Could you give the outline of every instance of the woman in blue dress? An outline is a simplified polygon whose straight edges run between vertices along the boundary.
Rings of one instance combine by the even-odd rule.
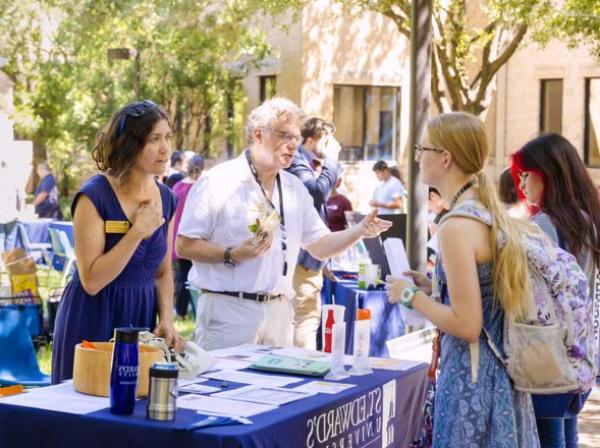
[[[99,134],[92,155],[101,173],[91,178],[76,195],[72,204],[77,271],[63,293],[56,318],[52,362],[52,382],[56,384],[72,377],[75,345],[83,340],[96,341],[107,341],[112,337],[114,328],[124,326],[147,327],[179,349],[183,348],[183,341],[173,327],[173,284],[170,252],[172,233],[171,219],[175,211],[175,198],[168,188],[156,182],[155,177],[163,174],[171,151],[171,132],[167,115],[152,101],[142,101],[129,104],[114,114],[106,128]]]
[[[417,286],[402,280],[394,280],[388,285],[390,301],[415,309],[433,322],[440,331],[440,361],[434,405],[433,426],[433,446],[437,448],[455,447],[480,448],[536,448],[539,444],[530,394],[514,391],[504,365],[495,357],[486,340],[484,328],[498,346],[502,348],[502,331],[504,315],[511,313],[518,315],[524,311],[529,289],[526,255],[520,243],[519,231],[535,232],[531,225],[511,220],[496,195],[493,184],[483,171],[488,153],[484,123],[472,115],[456,112],[437,116],[429,122],[423,142],[415,148],[423,182],[438,189],[448,204],[450,210],[440,223],[437,234],[440,248],[433,283],[421,274],[410,272]],[[505,244],[500,247],[496,241],[499,234],[506,235]]]

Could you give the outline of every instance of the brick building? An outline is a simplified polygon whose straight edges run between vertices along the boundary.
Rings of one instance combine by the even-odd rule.
[[[265,22],[264,27],[277,56],[264,68],[244,78],[244,88],[249,98],[247,109],[251,109],[276,92],[297,102],[305,111],[334,121],[338,129],[337,136],[344,148],[341,156],[346,168],[345,174],[346,188],[355,205],[365,205],[377,181],[371,173],[372,163],[378,159],[398,160],[406,174],[409,97],[409,43],[390,19],[375,13],[350,13],[330,0],[317,0],[305,6],[299,18],[283,31]],[[485,117],[493,152],[487,171],[495,178],[507,164],[508,156],[542,129],[561,133],[576,145],[596,182],[600,184],[600,65],[585,48],[569,49],[563,43],[553,42],[543,49],[528,41],[498,73],[496,95]]]

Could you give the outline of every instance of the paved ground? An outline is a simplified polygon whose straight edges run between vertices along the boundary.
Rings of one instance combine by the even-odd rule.
[[[580,413],[578,421],[579,427],[579,448],[600,448],[600,387],[597,385],[588,399],[582,412]]]

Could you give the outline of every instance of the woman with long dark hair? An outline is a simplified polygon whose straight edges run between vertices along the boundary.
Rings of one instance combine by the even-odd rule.
[[[593,183],[585,166],[575,148],[568,140],[557,134],[547,133],[534,138],[512,156],[512,174],[519,196],[524,197],[533,213],[531,219],[541,227],[556,244],[576,257],[579,264],[588,277],[590,292],[594,294],[597,268],[600,264],[600,202]],[[542,447],[577,447],[577,415],[584,403],[587,394],[558,394],[547,396],[533,396],[540,438]]]
[[[154,103],[148,100],[129,104],[114,114],[104,130],[99,132],[92,156],[102,174],[97,174],[84,184],[73,200],[71,208],[74,219],[74,233],[77,270],[64,292],[59,306],[55,327],[52,366],[52,380],[55,384],[72,377],[74,352],[74,347],[84,339],[91,341],[107,341],[112,337],[114,328],[123,326],[148,327],[179,349],[183,348],[183,341],[173,327],[173,283],[170,251],[173,231],[171,221],[175,211],[175,197],[167,187],[157,182],[154,178],[164,172],[171,150],[171,131],[169,121],[164,111]]]

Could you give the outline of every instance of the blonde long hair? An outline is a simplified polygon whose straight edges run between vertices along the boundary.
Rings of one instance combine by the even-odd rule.
[[[528,298],[531,293],[527,257],[519,236],[521,232],[536,232],[533,226],[524,221],[519,221],[509,217],[497,194],[495,186],[483,170],[489,151],[483,122],[475,116],[461,112],[452,112],[439,115],[428,121],[427,130],[428,139],[435,147],[442,148],[450,152],[458,166],[464,173],[475,175],[479,189],[479,199],[485,208],[489,210],[493,218],[490,236],[493,258],[494,295],[506,314],[516,317],[522,316],[527,310]],[[499,232],[507,238],[505,244],[501,246],[497,243]]]

